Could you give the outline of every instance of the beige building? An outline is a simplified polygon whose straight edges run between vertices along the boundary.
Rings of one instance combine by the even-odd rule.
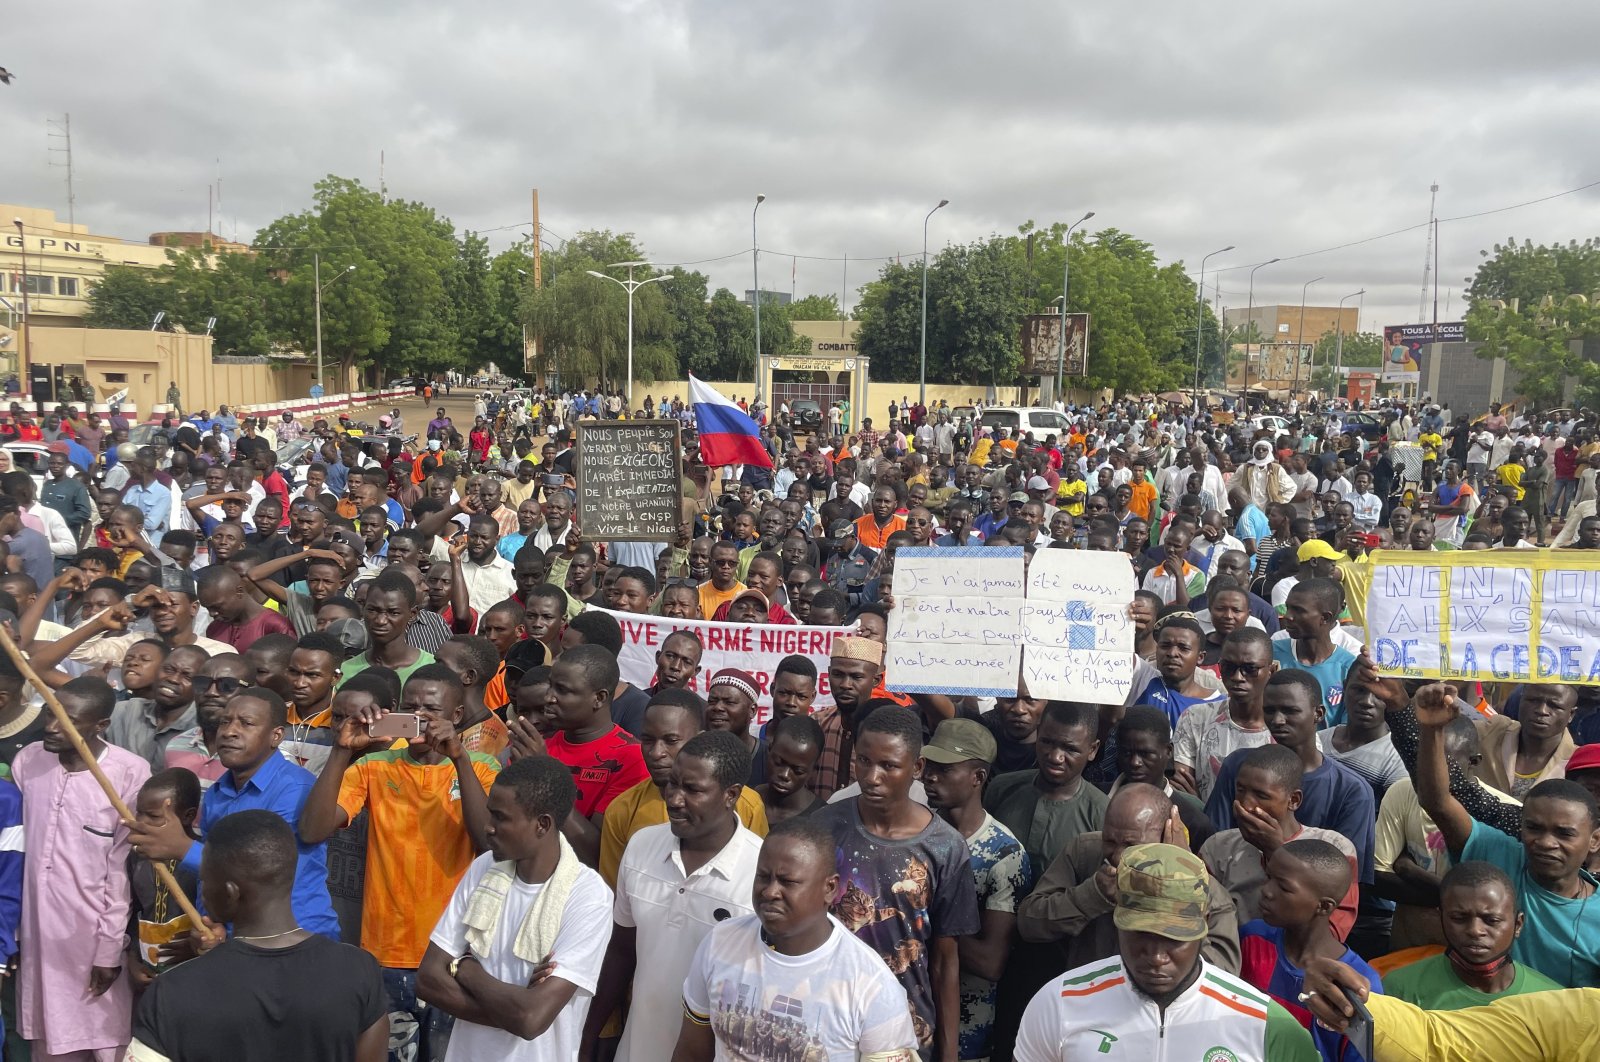
[[[1342,329],[1347,335],[1357,331],[1359,312],[1357,307],[1305,306],[1296,304],[1256,306],[1250,309],[1230,308],[1224,309],[1224,327],[1231,331],[1245,329],[1253,321],[1261,341],[1248,344],[1233,342],[1232,350],[1242,356],[1248,351],[1248,358],[1229,373],[1228,387],[1237,388],[1243,386],[1247,367],[1250,387],[1288,391],[1299,381],[1300,388],[1305,389],[1311,370],[1311,352],[1323,335]]]

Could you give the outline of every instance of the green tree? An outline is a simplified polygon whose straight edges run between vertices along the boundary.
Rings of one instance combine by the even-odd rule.
[[[1583,345],[1600,337],[1600,240],[1590,239],[1549,246],[1511,240],[1480,253],[1484,259],[1466,291],[1469,307],[1466,319],[1467,337],[1481,344],[1477,352],[1481,358],[1503,357],[1519,374],[1521,391],[1536,403],[1552,403],[1561,400],[1568,377],[1575,379],[1579,387],[1588,392],[1600,385],[1600,366],[1582,354]]]
[[[85,319],[87,327],[114,329],[149,329],[157,314],[169,308],[173,293],[155,271],[140,267],[108,265],[101,280],[92,287],[88,295],[88,309]]]
[[[845,320],[845,315],[838,304],[838,297],[832,294],[810,295],[793,301],[785,308],[789,321]]]
[[[272,282],[258,256],[246,253],[209,254],[197,248],[168,252],[168,262],[156,272],[173,294],[174,318],[188,332],[204,332],[213,318],[212,334],[215,354],[265,357],[274,347],[268,303]]]
[[[523,309],[527,320],[540,339],[546,372],[554,372],[573,385],[590,380],[606,388],[620,386],[626,374],[628,342],[628,295],[621,286],[589,275],[591,270],[624,280],[628,271],[615,268],[615,262],[642,261],[645,256],[631,235],[592,230],[581,234],[544,258],[544,286],[526,293]],[[678,355],[670,340],[676,321],[668,309],[666,297],[659,289],[675,282],[669,280],[640,287],[634,295],[634,376],[643,383],[677,376]],[[635,281],[659,275],[648,267],[633,269]]]
[[[670,339],[675,350],[680,374],[692,373],[707,378],[715,371],[717,357],[716,336],[709,317],[707,288],[708,279],[704,274],[675,267],[671,272],[674,279],[661,285],[662,293],[671,318]]]

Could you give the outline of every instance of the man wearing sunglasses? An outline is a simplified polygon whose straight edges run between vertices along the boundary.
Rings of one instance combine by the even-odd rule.
[[[196,725],[173,738],[166,746],[163,762],[165,768],[183,767],[196,775],[203,789],[215,782],[226,770],[218,757],[217,736],[227,702],[238,691],[253,685],[254,666],[235,652],[209,657],[192,680]]]
[[[1265,691],[1269,678],[1279,668],[1273,657],[1271,640],[1263,630],[1247,627],[1233,631],[1223,644],[1219,670],[1228,698],[1224,705],[1199,705],[1180,716],[1174,732],[1174,785],[1207,801],[1223,762],[1234,751],[1268,744],[1273,740],[1265,722]]]

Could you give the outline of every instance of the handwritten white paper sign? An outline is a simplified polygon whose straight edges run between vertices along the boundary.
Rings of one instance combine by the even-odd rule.
[[[1126,611],[1136,589],[1133,571],[1121,555],[1050,549],[1036,551],[1025,568],[1021,548],[904,548],[897,550],[893,586],[895,605],[888,618],[887,687],[898,691],[940,693],[952,696],[1015,696],[1020,675],[1031,697],[1121,704],[1132,686],[1134,632]]]
[[[1024,575],[1021,548],[972,547],[903,547],[896,551],[892,590],[896,603],[889,616],[885,667],[889,688],[904,692],[942,693],[951,696],[1014,696],[1022,651],[1021,617],[1024,604]]]
[[[1099,703],[1121,703],[1132,689],[1134,633],[1127,611],[1137,587],[1131,566],[1119,554],[1043,548],[1034,554],[1028,567],[1026,597],[1022,612],[1024,644],[1023,680],[1031,697]]]

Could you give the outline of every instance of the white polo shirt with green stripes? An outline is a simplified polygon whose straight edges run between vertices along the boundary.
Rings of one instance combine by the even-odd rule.
[[[1119,1062],[1320,1062],[1309,1032],[1281,1006],[1238,977],[1202,960],[1199,977],[1163,1010],[1137,989],[1118,957],[1084,965],[1045,985],[1029,1003],[1022,1020],[1014,1056],[1016,1062],[1080,1062],[1090,1059]]]

